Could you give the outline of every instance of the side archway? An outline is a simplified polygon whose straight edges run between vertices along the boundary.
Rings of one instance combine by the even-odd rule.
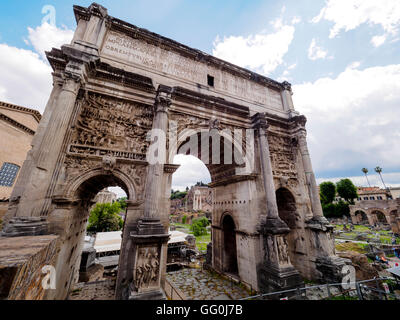
[[[236,240],[236,226],[234,220],[230,214],[224,214],[221,222],[221,226],[223,233],[223,263],[222,267],[224,272],[233,274],[237,275],[238,273],[237,253]]]

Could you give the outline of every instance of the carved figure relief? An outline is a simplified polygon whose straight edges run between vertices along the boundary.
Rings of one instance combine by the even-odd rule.
[[[157,286],[159,277],[160,267],[159,255],[157,247],[140,247],[138,253],[136,267],[134,271],[134,283],[137,290],[145,289],[153,286]]]
[[[131,164],[123,163],[119,163],[116,165],[116,169],[118,169],[124,173],[129,177],[133,184],[137,193],[137,196],[140,198],[143,194],[143,190],[144,188],[147,169],[147,167],[143,165]]]
[[[289,137],[279,135],[275,133],[269,132],[268,135],[268,139],[270,150],[273,175],[279,177],[293,178],[296,179],[297,177],[296,160],[296,153],[293,147],[292,139]]]
[[[75,153],[96,154],[97,148],[105,150],[116,150],[125,151],[145,156],[149,143],[146,139],[146,134],[152,128],[153,111],[152,107],[133,102],[128,102],[116,99],[106,97],[92,93],[88,93],[86,97],[72,133],[72,144],[69,151]],[[119,155],[124,158],[128,156]],[[85,146],[90,148],[81,148]],[[114,153],[110,155],[116,156]]]
[[[290,263],[288,253],[288,246],[286,238],[282,236],[278,236],[276,239],[277,243],[277,245],[279,261],[282,264],[288,264]]]

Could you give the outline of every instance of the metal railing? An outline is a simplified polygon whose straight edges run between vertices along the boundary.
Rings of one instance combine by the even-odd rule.
[[[349,299],[354,300],[399,300],[399,297],[395,294],[381,289],[383,281],[390,280],[395,281],[398,288],[399,284],[398,279],[386,277],[372,279],[352,282],[340,283],[334,283],[318,285],[306,287],[300,287],[293,289],[267,293],[255,295],[240,299],[241,300],[276,300],[280,299],[291,300],[307,300],[307,291],[316,290],[314,289],[326,290],[326,296],[320,300],[329,300],[337,298],[343,298],[343,300]],[[350,289],[343,289],[344,284]],[[374,285],[366,285],[367,283]],[[336,287],[336,290],[332,289]],[[336,293],[332,292],[336,291]]]

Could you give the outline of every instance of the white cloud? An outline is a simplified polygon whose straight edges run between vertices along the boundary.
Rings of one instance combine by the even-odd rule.
[[[387,36],[385,35],[381,35],[383,36],[376,36],[372,37],[371,42],[372,43],[374,47],[378,47],[382,45],[386,40]]]
[[[39,55],[31,51],[9,46],[5,44],[0,44],[0,68],[2,76],[0,78],[0,100],[19,105],[36,109],[43,113],[44,109],[51,91],[52,86],[51,67],[38,57]]]
[[[209,183],[211,180],[210,174],[207,168],[203,162],[194,156],[178,154],[174,158],[173,163],[181,165],[176,172],[172,175],[172,189],[177,190],[184,191],[187,186],[195,185],[197,181],[198,182]]]
[[[43,59],[46,59],[45,55],[45,51],[50,51],[53,47],[60,48],[62,45],[70,43],[73,37],[74,31],[70,30],[65,27],[61,28],[61,29],[49,24],[45,21],[43,24],[35,28],[35,29],[28,27],[29,36],[28,37],[29,41],[33,46],[36,52],[40,54]]]
[[[313,38],[310,44],[308,51],[308,58],[312,60],[323,59],[325,59],[327,56],[328,52],[317,46],[315,38]]]
[[[315,172],[333,172],[338,170],[380,166],[392,170],[398,170],[400,154],[400,108],[400,65],[390,65],[382,67],[373,67],[362,70],[356,69],[360,64],[354,63],[335,78],[321,78],[313,83],[305,83],[293,86],[295,108],[308,117],[309,145]]]
[[[233,36],[225,37],[221,40],[218,35],[214,42],[213,55],[237,65],[255,70],[260,73],[267,75],[274,71],[277,67],[283,63],[283,58],[288,51],[290,45],[293,39],[295,30],[294,24],[300,21],[297,19],[293,19],[292,24],[284,24],[282,18],[278,18],[271,23],[274,29],[272,33],[265,30],[257,34],[249,35],[248,37],[238,36]]]
[[[352,30],[365,23],[372,25],[379,25],[383,28],[385,32],[394,35],[398,32],[400,23],[400,1],[396,0],[328,0],[325,7],[320,11],[319,15],[312,19],[312,23],[317,23],[323,19],[333,22],[334,26],[331,28],[329,37],[334,38],[339,34],[341,30],[347,31]]]
[[[4,43],[0,45],[0,68],[2,76],[0,79],[0,100],[11,103],[31,108],[36,109],[43,113],[46,104],[52,88],[52,70],[45,57],[44,51],[49,50],[53,47],[59,47],[63,44],[68,43],[72,40],[73,30],[64,29],[60,29],[43,22],[43,24],[34,29],[28,28],[29,35],[28,37],[29,41],[25,39],[25,42],[32,45],[37,52],[32,51],[10,46]]]

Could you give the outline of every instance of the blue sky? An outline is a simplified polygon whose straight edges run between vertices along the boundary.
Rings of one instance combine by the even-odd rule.
[[[350,176],[356,184],[366,184],[360,170],[363,166],[369,168],[373,185],[381,185],[373,171],[374,166],[382,166],[385,182],[389,185],[400,185],[400,19],[400,0],[312,0],[294,1],[174,0],[152,1],[113,0],[98,2],[107,8],[110,15],[196,48],[280,81],[286,80],[292,83],[295,108],[308,117],[308,140],[314,168],[318,181]],[[44,57],[43,51],[68,42],[76,26],[72,8],[73,4],[89,6],[92,1],[27,1],[18,0],[0,2],[0,99],[43,111],[51,86],[50,69]],[[183,177],[174,186],[181,188],[188,183],[207,179],[206,170],[197,168],[193,162],[187,161],[187,169],[180,170]],[[42,8],[46,5],[54,6],[56,14],[55,26],[43,25]]]

